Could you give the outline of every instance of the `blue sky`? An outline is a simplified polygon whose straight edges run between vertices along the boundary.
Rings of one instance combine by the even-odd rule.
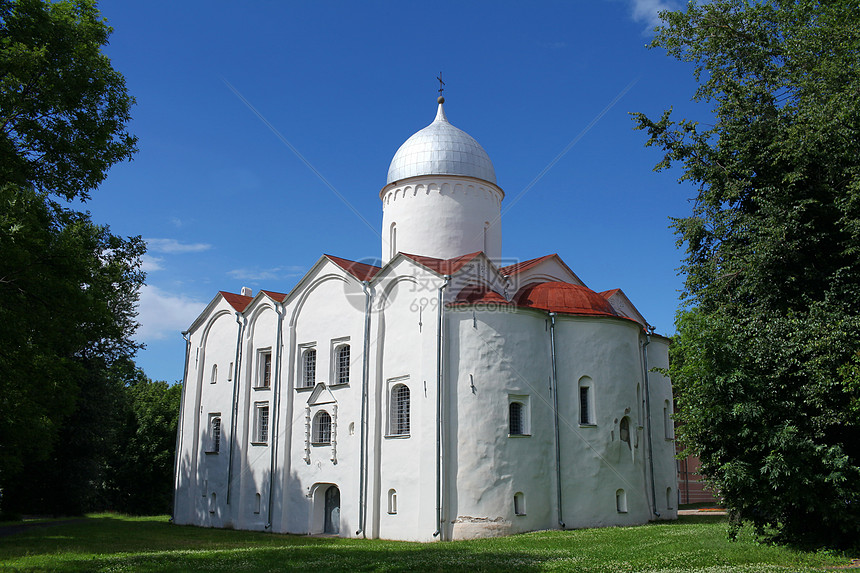
[[[149,242],[147,285],[141,293],[139,340],[147,345],[137,362],[151,378],[172,382],[182,378],[184,345],[180,334],[219,290],[237,292],[243,287],[288,292],[324,252],[355,260],[380,256],[380,239],[235,93],[247,100],[375,229],[381,225],[382,210],[378,195],[395,151],[410,135],[434,120],[439,72],[446,82],[446,111],[450,122],[476,138],[491,156],[508,204],[520,197],[502,218],[504,257],[524,260],[556,252],[594,291],[621,288],[661,334],[671,334],[682,280],[676,273],[681,259],[668,218],[688,215],[695,189],[677,183],[680,171],[653,172],[660,150],[644,148],[645,133],[635,131],[628,112],[641,111],[655,117],[672,105],[678,117],[707,118],[707,109],[689,101],[695,88],[690,67],[646,47],[659,7],[680,7],[674,0],[597,0],[586,2],[381,2],[102,2],[99,9],[115,29],[106,51],[136,99],[131,129],[141,140],[135,161],[116,166],[85,208],[119,235],[141,235]]]

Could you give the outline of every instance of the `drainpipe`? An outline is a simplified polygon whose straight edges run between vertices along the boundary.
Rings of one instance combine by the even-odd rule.
[[[226,499],[226,505],[230,504],[232,484],[234,448],[236,441],[236,433],[238,410],[238,389],[241,355],[241,341],[244,328],[244,321],[241,313],[236,311],[236,320],[238,325],[236,354],[233,378],[233,410],[231,418],[231,436],[228,463],[228,473]]]
[[[561,480],[562,476],[560,461],[560,440],[558,406],[558,385],[555,334],[555,326],[556,312],[549,312],[550,322],[551,355],[552,375],[552,384],[554,424],[555,440],[555,451],[556,473],[557,488],[558,524],[562,529],[566,528],[563,519],[562,490]]]
[[[267,523],[264,529],[270,529],[272,525],[273,495],[276,465],[276,454],[279,434],[278,430],[279,412],[279,387],[282,356],[282,326],[284,315],[284,308],[282,303],[276,303],[275,307],[278,318],[276,340],[276,350],[277,354],[273,358],[275,361],[274,380],[272,384],[272,421],[270,431],[271,440],[270,447],[270,462],[269,495],[267,513]]]
[[[653,458],[652,430],[650,397],[650,384],[648,372],[647,347],[650,343],[650,334],[646,328],[645,333],[646,340],[642,343],[644,374],[645,396],[647,415],[648,432],[646,434],[648,446],[650,474],[651,480],[651,492],[653,512],[656,517],[660,517],[661,514],[657,511],[655,478]]]
[[[444,275],[444,283],[438,288],[437,309],[438,313],[437,336],[437,402],[436,407],[437,411],[436,430],[436,529],[432,536],[443,540],[442,529],[442,457],[443,453],[442,444],[442,412],[443,408],[442,395],[443,373],[442,369],[443,365],[442,355],[443,347],[443,290],[448,286],[450,275]]]
[[[370,322],[372,299],[372,295],[368,288],[370,281],[362,281],[362,286],[365,297],[365,316],[362,365],[361,399],[360,422],[360,451],[359,476],[360,480],[359,489],[359,528],[355,534],[366,538],[365,530],[366,524],[366,426],[367,394],[369,370]]]
[[[190,354],[190,347],[191,343],[188,331],[182,331],[182,336],[186,344],[184,369],[182,381],[182,387],[180,409],[178,421],[174,461],[174,483],[172,507],[172,511],[170,521],[172,524],[175,520],[176,508],[176,492],[179,481],[179,457],[181,453],[181,440],[184,423],[184,407],[187,383],[188,365]]]

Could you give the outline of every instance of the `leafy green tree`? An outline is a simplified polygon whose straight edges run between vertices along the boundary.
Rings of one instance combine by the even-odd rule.
[[[91,414],[104,412],[94,401],[103,398],[95,389],[109,387],[110,370],[115,363],[130,360],[139,346],[132,339],[136,326],[136,305],[143,278],[139,261],[145,249],[142,239],[113,236],[107,227],[95,224],[89,216],[57,201],[86,200],[115,162],[130,158],[136,150],[136,139],[125,130],[133,100],[127,93],[124,80],[100,51],[111,32],[91,1],[0,0],[0,507],[7,507],[15,486],[31,478],[27,465],[48,460],[72,459],[73,444],[80,443],[75,469],[54,464],[55,471],[68,477],[80,470],[82,481],[94,481],[97,474],[84,468],[100,465],[95,452],[104,449],[94,441],[84,444],[84,439],[102,440],[103,433],[72,431],[81,429],[79,422],[96,420]]]
[[[138,369],[124,392],[125,399],[124,418],[115,440],[107,474],[108,495],[112,509],[127,513],[141,515],[170,513],[172,508],[174,461],[182,385],[150,380]]]
[[[718,490],[731,511],[734,531],[745,521],[783,541],[850,545],[860,538],[860,425],[857,406],[860,389],[856,356],[860,346],[860,5],[854,1],[715,0],[674,12],[664,12],[652,44],[679,60],[692,63],[699,85],[693,99],[713,105],[709,126],[687,119],[674,122],[669,109],[657,121],[635,113],[638,128],[649,132],[648,144],[660,147],[666,152],[658,170],[680,162],[685,170],[681,179],[698,187],[691,216],[673,220],[680,244],[686,246],[684,305],[679,313],[677,339],[671,354],[681,439],[702,461],[702,471]]]
[[[75,198],[87,199],[90,192],[103,181],[110,166],[117,162],[132,158],[138,140],[125,130],[134,100],[128,95],[123,76],[112,68],[109,58],[100,52],[112,30],[102,20],[92,0],[49,2],[42,0],[0,0],[0,180],[71,200]]]

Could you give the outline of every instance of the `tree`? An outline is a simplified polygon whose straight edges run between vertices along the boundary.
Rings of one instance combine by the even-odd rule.
[[[138,290],[144,279],[139,262],[145,248],[141,237],[123,238],[112,235],[107,227],[95,224],[88,215],[57,202],[87,199],[114,162],[132,157],[137,142],[125,129],[133,99],[127,93],[124,80],[101,52],[110,32],[91,1],[57,2],[0,0],[0,257],[0,505],[5,506],[26,465],[70,454],[69,444],[85,436],[69,431],[74,420],[92,419],[86,412],[99,411],[93,400],[101,397],[94,389],[105,385],[113,364],[131,359],[139,345],[133,341]],[[95,458],[75,457],[76,468],[86,468]],[[96,452],[96,443],[82,444],[81,452]],[[89,436],[100,441],[98,431]]]
[[[108,495],[112,509],[128,513],[141,515],[170,513],[172,509],[174,466],[175,449],[182,388],[180,384],[169,385],[162,381],[152,381],[137,369],[132,380],[125,388],[124,418],[113,447],[107,474]]]
[[[660,47],[679,60],[692,62],[699,86],[693,100],[712,104],[713,124],[704,127],[692,120],[673,121],[670,108],[658,121],[636,113],[637,128],[649,132],[648,145],[660,146],[666,153],[656,170],[681,162],[685,171],[681,179],[697,185],[692,215],[672,221],[681,245],[685,246],[683,303],[670,367],[678,404],[679,437],[702,461],[702,469],[731,510],[734,532],[746,521],[779,540],[850,545],[860,538],[860,424],[857,417],[860,388],[856,356],[860,347],[860,4],[855,1],[715,0],[677,12],[664,12],[651,47]]]
[[[138,140],[125,130],[134,100],[128,95],[123,76],[112,68],[109,58],[100,52],[112,30],[101,20],[93,0],[50,2],[40,0],[0,0],[0,180],[71,200],[75,198],[87,199],[90,192],[103,181],[110,166],[117,162],[132,158]]]

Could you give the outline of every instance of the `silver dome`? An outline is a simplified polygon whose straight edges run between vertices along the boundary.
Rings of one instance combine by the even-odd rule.
[[[493,165],[487,153],[474,138],[449,123],[445,114],[442,103],[440,102],[435,120],[428,126],[412,135],[398,150],[391,162],[388,172],[387,184],[411,177],[423,175],[457,175],[473,177],[496,184],[496,178]]]

